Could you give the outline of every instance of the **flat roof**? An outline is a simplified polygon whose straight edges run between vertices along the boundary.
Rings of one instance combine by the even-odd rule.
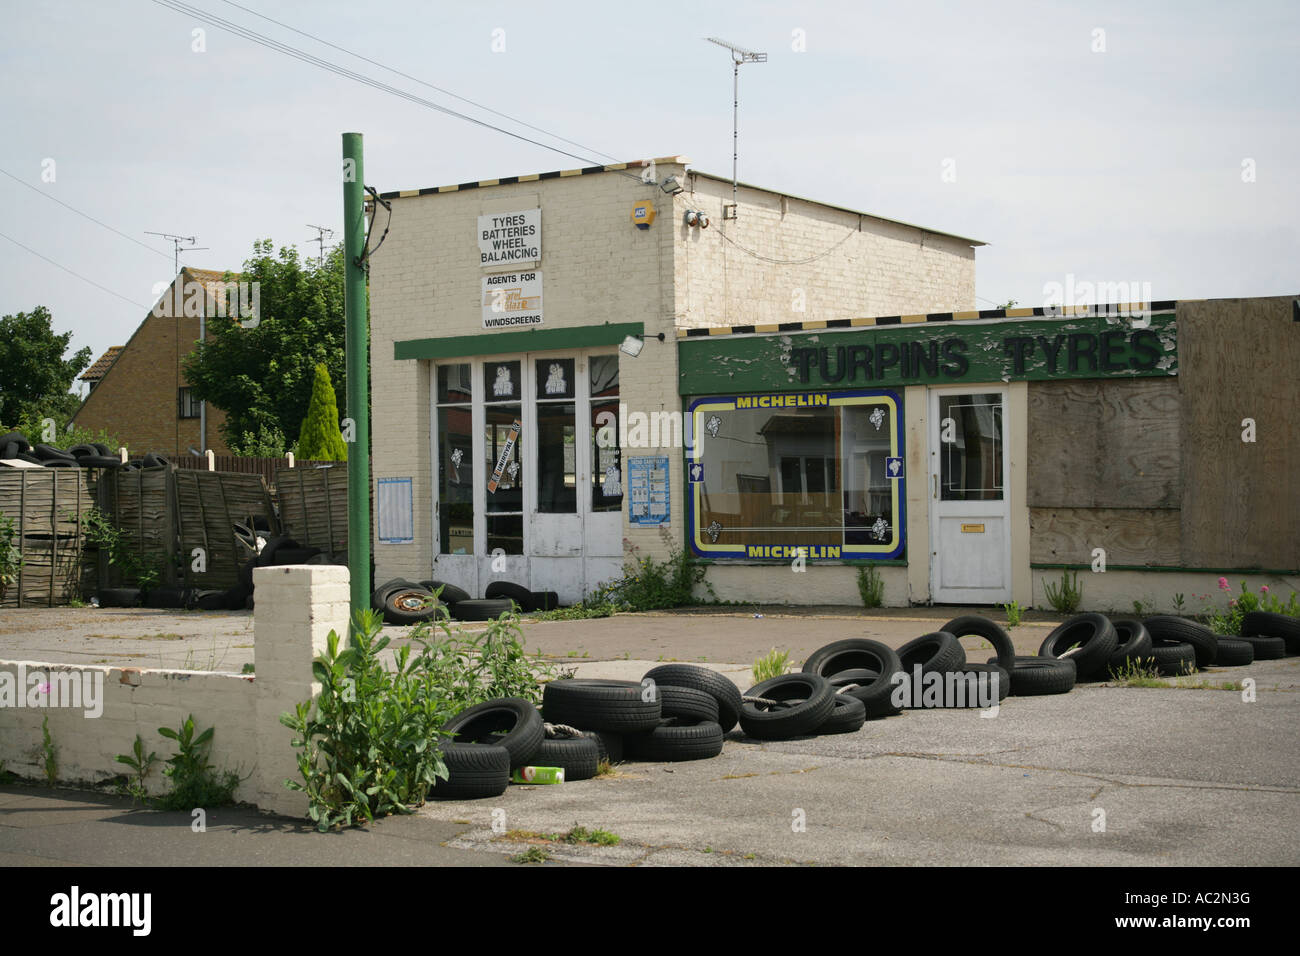
[[[380,198],[386,200],[432,195],[511,184],[540,181],[609,172],[621,172],[643,169],[649,164],[680,165],[689,167],[690,160],[684,156],[670,156],[646,160],[641,160],[532,174],[528,174],[439,186],[400,190],[379,193]],[[963,241],[973,246],[988,245],[985,241],[912,223],[745,182],[738,181],[739,186],[808,203]],[[689,174],[721,182],[731,183],[731,178],[689,168]]]

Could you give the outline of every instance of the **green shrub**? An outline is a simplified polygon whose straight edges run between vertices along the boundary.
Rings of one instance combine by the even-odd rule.
[[[698,603],[694,595],[695,586],[702,583],[715,600],[717,596],[705,580],[706,568],[691,558],[685,549],[677,546],[664,528],[662,536],[669,549],[669,558],[661,562],[649,556],[638,557],[624,566],[624,577],[606,587],[602,598],[628,610],[641,611],[687,606]]]
[[[20,554],[16,541],[17,532],[12,521],[8,515],[0,513],[0,599],[3,599],[8,587],[17,581],[20,570],[24,562]]]
[[[451,715],[489,698],[516,696],[536,702],[541,699],[542,679],[554,676],[550,666],[526,655],[517,612],[506,612],[477,634],[450,633],[444,605],[439,618],[413,628],[409,643],[397,649],[391,670],[378,659],[388,645],[380,615],[370,611],[359,612],[346,649],[340,650],[337,632],[328,634],[326,652],[313,661],[313,675],[323,688],[314,706],[304,701],[280,718],[293,732],[301,781],[285,780],[287,788],[307,794],[310,815],[322,832],[336,826],[349,826],[384,815],[410,812],[447,773],[439,748],[442,725]]]
[[[1059,588],[1050,582],[1045,582],[1045,593],[1048,601],[1055,610],[1062,614],[1074,614],[1078,609],[1082,600],[1081,590],[1078,586],[1078,577],[1077,572],[1063,571]]]
[[[876,608],[882,606],[883,598],[884,584],[875,565],[860,566],[857,570],[857,578],[858,588],[865,608]]]
[[[85,539],[106,554],[109,565],[119,571],[125,583],[147,590],[155,586],[161,579],[161,566],[156,560],[144,558],[138,553],[136,543],[127,537],[111,516],[97,508],[92,507],[82,517]]]

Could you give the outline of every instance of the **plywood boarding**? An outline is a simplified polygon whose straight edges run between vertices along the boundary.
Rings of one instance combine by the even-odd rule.
[[[317,547],[338,557],[347,554],[347,463],[338,463],[335,467],[281,469],[276,472],[276,499],[279,505],[280,519],[285,533],[304,547]]]
[[[12,521],[22,563],[17,580],[7,588],[0,607],[55,606],[86,593],[93,584],[93,567],[84,550],[84,516],[94,503],[95,492],[90,473],[85,469],[0,469],[0,511]]]
[[[1031,508],[1131,508],[1178,509],[1182,496],[1180,464],[1181,408],[1179,378],[1034,382],[1028,390],[1028,503]]]
[[[1193,567],[1261,568],[1275,570],[1300,570],[1300,437],[1295,420],[1300,412],[1300,323],[1293,320],[1291,296],[1178,303],[1179,334],[1183,492],[1182,521],[1183,565]],[[1244,419],[1255,421],[1255,442],[1242,441]]]
[[[1180,512],[1165,510],[1106,509],[1088,508],[1063,509],[1030,508],[1030,560],[1032,564],[1091,564],[1094,560],[1093,549],[1104,548],[1107,565],[1174,566],[1180,564]]]
[[[237,584],[239,566],[252,555],[234,534],[234,523],[238,522],[252,528],[253,518],[263,518],[273,530],[277,527],[270,494],[261,474],[177,470],[173,475],[176,491],[177,525],[180,553],[186,569],[186,582],[191,587],[224,589]],[[203,548],[204,571],[194,571],[194,551]]]

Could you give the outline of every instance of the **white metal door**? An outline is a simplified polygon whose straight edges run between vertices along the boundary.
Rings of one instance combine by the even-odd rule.
[[[994,386],[974,388],[930,390],[929,426],[931,510],[931,598],[936,603],[997,604],[1011,600],[1009,469],[1010,465],[1006,419],[1007,389]]]

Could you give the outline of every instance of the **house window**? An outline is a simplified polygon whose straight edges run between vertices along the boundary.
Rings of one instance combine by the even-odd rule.
[[[840,560],[896,558],[904,549],[904,505],[901,398],[883,389],[844,392],[756,395],[696,399],[691,405],[693,445],[688,452],[688,505],[692,545],[697,554],[711,558]]]
[[[194,397],[192,388],[187,387],[178,389],[179,419],[191,419],[200,417],[201,402]]]

